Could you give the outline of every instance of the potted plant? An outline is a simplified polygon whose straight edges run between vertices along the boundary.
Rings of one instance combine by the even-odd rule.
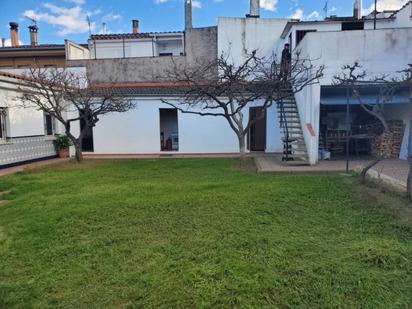
[[[60,158],[67,158],[70,156],[69,149],[69,148],[71,145],[69,138],[65,135],[58,135],[54,141],[54,144],[56,151],[58,154]]]

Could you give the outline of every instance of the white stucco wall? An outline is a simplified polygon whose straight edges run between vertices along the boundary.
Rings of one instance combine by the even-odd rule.
[[[19,98],[21,94],[17,89],[18,85],[14,83],[15,79],[1,77],[0,82],[0,107],[4,107],[7,108],[7,119],[6,123],[7,127],[6,133],[8,138],[41,135],[45,135],[44,119],[43,112],[31,107],[22,107],[23,103]],[[60,125],[56,123],[57,134],[63,130]]]
[[[328,85],[332,84],[334,77],[342,72],[341,67],[346,64],[352,64],[357,60],[368,73],[370,77],[386,74],[390,76],[397,76],[399,71],[407,67],[407,64],[412,62],[412,28],[404,28],[400,29],[368,30],[358,31],[320,32],[308,33],[299,45],[303,57],[316,60],[314,62],[316,66],[325,65],[324,77],[320,80],[322,85]],[[307,144],[310,161],[312,164],[317,162],[318,154],[317,144],[319,128],[320,85],[311,85],[304,91],[296,96],[296,98]],[[306,123],[311,123],[316,133],[316,137],[310,137],[306,129]]]
[[[286,19],[274,19],[252,18],[231,18],[221,17],[218,21],[218,53],[219,55],[223,54],[229,56],[229,58],[233,63],[238,65],[242,63],[247,54],[252,52],[253,50],[257,50],[259,56],[267,57],[272,55],[274,49],[280,39],[281,34],[288,20]]]
[[[163,104],[159,99],[154,98],[152,99],[137,99],[137,108],[126,113],[118,114],[112,114],[104,116],[93,130],[94,140],[94,149],[96,154],[155,154],[160,153],[160,123],[159,108],[168,108],[168,105]],[[234,153],[238,152],[238,142],[235,134],[229,126],[226,120],[220,117],[204,117],[188,114],[178,113],[179,153]],[[282,150],[281,141],[281,133],[278,125],[276,108],[273,106],[267,111],[267,152],[278,152]],[[244,119],[248,119],[248,114],[246,111]]]

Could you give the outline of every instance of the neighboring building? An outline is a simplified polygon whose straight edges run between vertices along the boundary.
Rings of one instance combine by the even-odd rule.
[[[19,39],[19,27],[17,23],[11,21],[10,25],[11,39],[11,46],[6,47],[4,38],[0,50],[0,70],[4,71],[17,72],[16,69],[41,68],[62,68],[66,67],[66,48],[65,44],[39,44],[38,33],[39,28],[35,25],[28,26],[30,33],[30,45],[21,45]]]
[[[8,73],[0,72],[0,168],[6,167],[18,164],[40,160],[57,156],[53,145],[53,141],[56,134],[63,132],[61,126],[51,115],[43,113],[35,108],[23,108],[21,100],[19,98],[22,92],[21,87],[21,82],[25,80],[20,76]]]

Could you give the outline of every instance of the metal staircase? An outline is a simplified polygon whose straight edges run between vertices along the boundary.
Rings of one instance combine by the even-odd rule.
[[[309,164],[309,160],[306,145],[300,120],[298,108],[295,100],[294,93],[290,89],[290,96],[277,103],[277,107],[280,126],[283,132],[283,154],[282,159],[286,164],[295,165],[305,165]]]

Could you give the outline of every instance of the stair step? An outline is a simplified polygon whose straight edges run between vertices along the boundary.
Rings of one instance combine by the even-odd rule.
[[[286,165],[291,166],[301,166],[310,165],[308,161],[309,160],[293,160],[291,161],[286,161],[282,162]]]
[[[288,142],[290,143],[304,141],[304,140],[303,136],[299,137],[297,137],[289,136]],[[285,143],[286,143],[287,139],[286,138],[282,138],[282,142]]]
[[[300,120],[298,119],[294,120],[290,120],[286,119],[285,121],[289,124],[296,124],[296,123],[300,124]]]

